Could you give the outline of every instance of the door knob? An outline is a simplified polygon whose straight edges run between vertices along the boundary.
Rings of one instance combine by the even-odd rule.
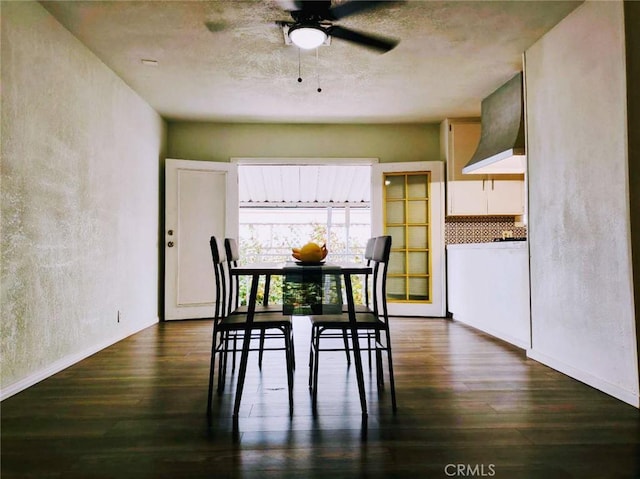
[[[167,244],[168,247],[172,247],[174,246],[174,242],[173,241],[169,241]]]

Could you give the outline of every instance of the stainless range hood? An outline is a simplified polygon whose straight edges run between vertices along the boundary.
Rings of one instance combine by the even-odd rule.
[[[466,174],[523,174],[526,168],[524,118],[523,85],[523,74],[519,73],[482,101],[481,108],[481,138],[477,149],[470,161],[461,171]]]

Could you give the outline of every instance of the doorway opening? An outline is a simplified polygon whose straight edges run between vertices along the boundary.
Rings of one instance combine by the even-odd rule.
[[[239,230],[238,239],[243,262],[282,262],[291,260],[291,248],[301,246],[310,241],[320,244],[326,243],[330,261],[338,263],[362,262],[365,245],[371,234],[371,206],[370,201],[371,165],[307,164],[239,164],[238,169],[239,193]],[[269,302],[278,302],[282,300],[281,278],[273,277],[269,291]],[[361,285],[354,282],[354,299],[360,300]],[[260,285],[259,299],[264,298],[264,285]],[[248,280],[240,289],[247,290]]]

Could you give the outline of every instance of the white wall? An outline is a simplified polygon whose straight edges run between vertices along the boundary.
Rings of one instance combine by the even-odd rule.
[[[638,368],[633,289],[628,171],[623,2],[588,2],[579,7],[526,52],[526,77],[528,120],[529,206],[529,234],[531,261],[532,341],[530,356],[633,405],[639,406]]]
[[[1,327],[1,384],[3,398],[100,349],[158,320],[158,215],[159,159],[165,136],[165,125],[159,115],[36,2],[2,2],[2,154]]]

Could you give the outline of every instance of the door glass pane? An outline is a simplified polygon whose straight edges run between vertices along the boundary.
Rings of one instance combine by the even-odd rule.
[[[385,175],[386,197],[388,199],[401,199],[405,198],[405,175]]]
[[[385,233],[392,236],[392,250],[389,268],[388,289],[388,301],[407,302],[430,302],[430,287],[429,273],[430,269],[429,224],[430,219],[429,188],[429,173],[417,173],[419,174],[406,173],[390,174],[385,177]]]
[[[401,249],[406,248],[405,227],[403,226],[396,227],[389,226],[385,232],[392,237],[392,249]]]
[[[409,299],[416,301],[423,301],[429,299],[428,292],[429,291],[428,284],[428,277],[409,277]]]
[[[408,201],[408,223],[413,224],[427,224],[427,203],[424,201]]]
[[[428,190],[427,175],[421,175],[408,175],[407,180],[408,198],[428,198]]]
[[[389,267],[389,274],[406,274],[406,252],[392,252],[390,256]]]
[[[429,266],[428,263],[428,252],[408,252],[409,258],[408,264],[409,266],[409,274],[416,275],[427,275]]]
[[[427,233],[427,226],[408,226],[408,244],[409,248],[416,249],[424,249],[428,248]]]
[[[386,204],[386,224],[402,224],[405,222],[404,207],[404,201],[391,201]]]
[[[406,299],[406,279],[403,277],[388,277],[387,284],[387,295],[389,299],[402,300]]]

